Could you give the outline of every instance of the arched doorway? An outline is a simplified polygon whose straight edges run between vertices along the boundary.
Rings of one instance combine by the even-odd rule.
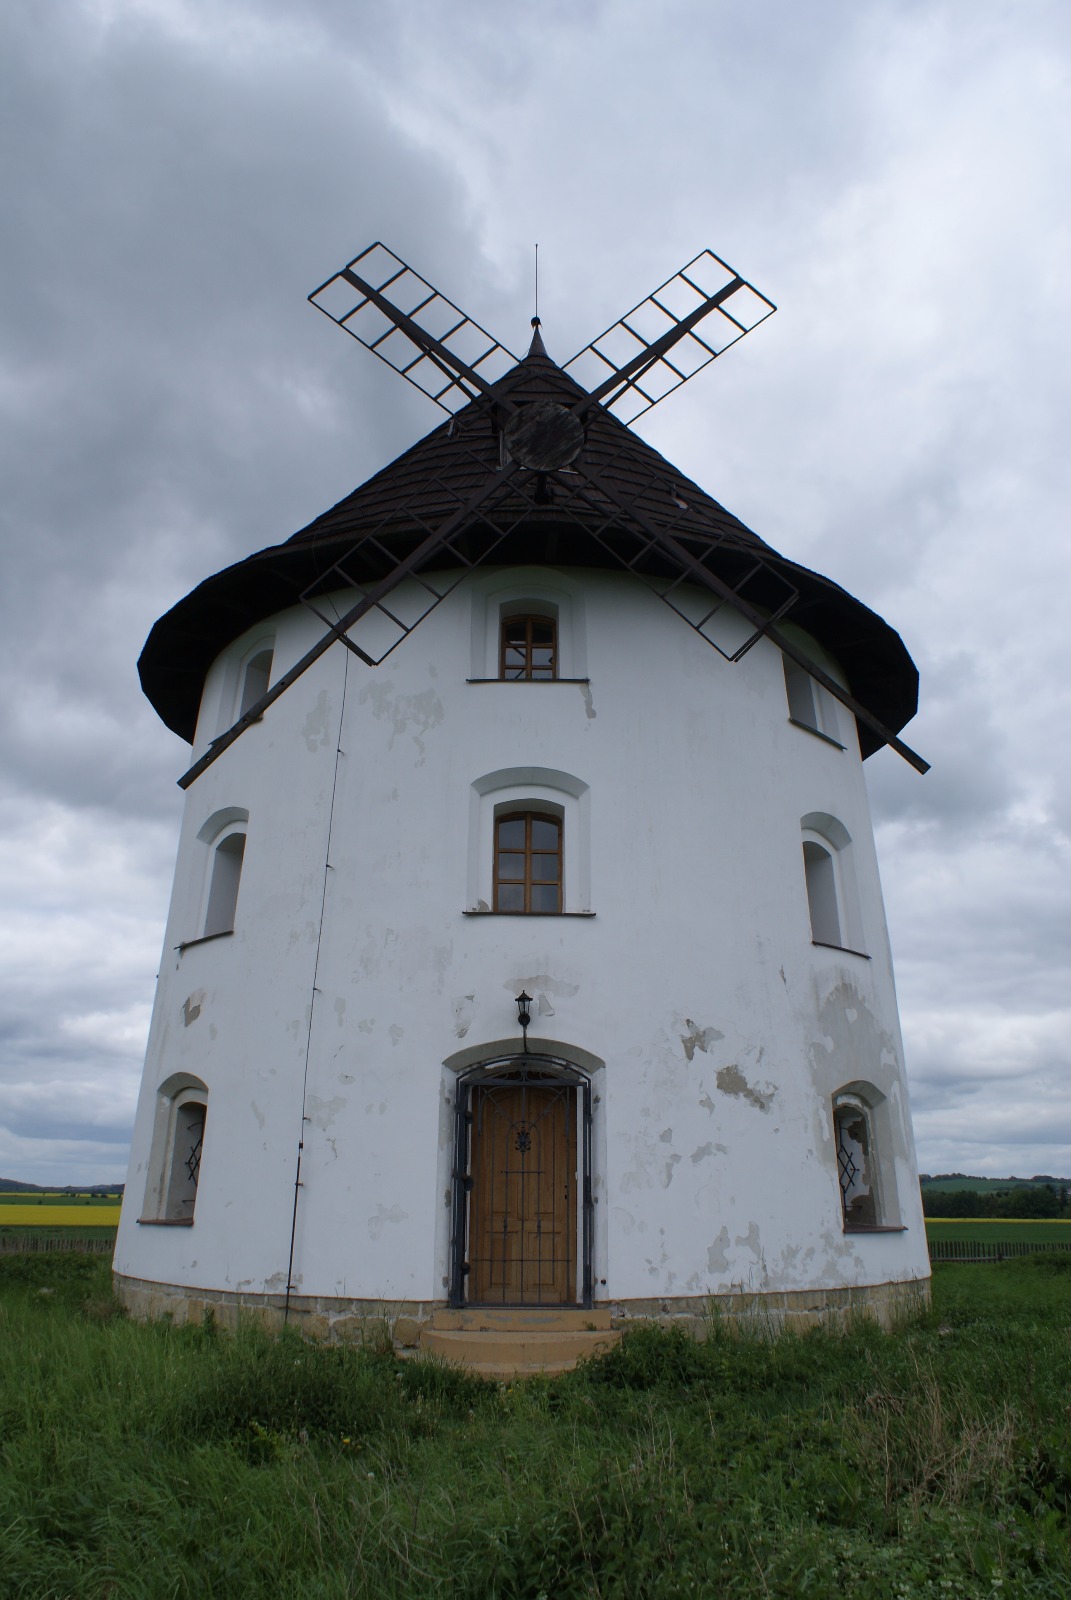
[[[453,1305],[591,1305],[591,1091],[588,1076],[559,1057],[520,1054],[500,1057],[462,1074],[457,1083],[451,1300]]]

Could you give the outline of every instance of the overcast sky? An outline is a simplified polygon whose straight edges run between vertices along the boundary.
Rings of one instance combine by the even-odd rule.
[[[0,394],[4,464],[0,735],[0,1175],[44,1183],[122,1180],[170,888],[187,750],[142,700],[134,663],[154,619],[210,572],[289,535],[434,426],[441,414],[305,304],[307,292],[379,237],[518,353],[527,346],[536,240],[544,337],[561,362],[707,245],[778,302],[778,315],[638,424],[642,434],[784,554],[836,579],[898,628],[921,670],[921,711],[904,735],[934,766],[923,779],[887,750],[868,761],[922,1170],[1071,1175],[1069,592],[1070,7],[1061,0],[379,0],[9,0],[0,10],[4,268]]]

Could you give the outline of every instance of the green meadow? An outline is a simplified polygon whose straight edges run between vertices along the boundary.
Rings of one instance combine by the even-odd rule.
[[[1071,1244],[1071,1220],[1035,1220],[956,1218],[926,1218],[927,1241],[950,1239],[981,1241],[992,1243],[1025,1242],[1041,1244]]]
[[[248,1328],[232,1336],[205,1326],[137,1325],[122,1318],[111,1296],[107,1261],[58,1253],[0,1257],[0,1594],[28,1600],[284,1596],[297,1600],[434,1596],[568,1600],[572,1597],[865,1597],[869,1600],[935,1600],[935,1596],[1071,1598],[1071,1277],[1066,1258],[937,1270],[932,1313],[888,1335],[863,1322],[838,1335],[732,1336],[714,1321],[703,1344],[656,1328],[637,1329],[605,1357],[559,1379],[491,1384],[430,1361],[400,1361],[381,1337],[360,1348],[326,1348]]]

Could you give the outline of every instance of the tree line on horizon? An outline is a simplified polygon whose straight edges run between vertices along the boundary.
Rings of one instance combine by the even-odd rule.
[[[930,1218],[987,1218],[1017,1220],[1040,1219],[1071,1219],[1068,1185],[1044,1184],[1023,1184],[1007,1189],[984,1191],[965,1189],[951,1192],[932,1190],[922,1185],[923,1214]]]

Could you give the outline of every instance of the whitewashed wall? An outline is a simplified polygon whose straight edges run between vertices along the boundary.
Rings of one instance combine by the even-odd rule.
[[[195,1288],[269,1294],[286,1287],[298,1138],[305,1142],[293,1282],[302,1295],[429,1301],[446,1296],[453,1073],[503,1041],[519,1045],[514,996],[523,986],[536,998],[530,1038],[595,1070],[596,1298],[620,1301],[751,1290],[822,1289],[925,1278],[928,1268],[888,943],[863,776],[852,719],[831,701],[824,709],[846,750],[790,724],[781,654],[765,641],[732,666],[628,575],[552,570],[497,570],[466,582],[374,671],[337,645],[189,789],[116,1259],[119,1274]],[[532,918],[462,914],[490,898],[491,820],[496,801],[552,796],[566,813],[566,907],[595,916]],[[181,1072],[209,1086],[207,1126],[193,1228],[140,1226],[160,1084]],[[863,1080],[886,1096],[875,1117],[886,1216],[907,1231],[868,1235],[843,1233],[832,1127],[832,1092]],[[834,817],[850,834],[859,955],[812,945],[801,846],[802,817]],[[234,719],[242,662],[273,637],[277,677],[321,632],[317,619],[297,608],[235,641],[208,674],[194,755]],[[499,607],[520,601],[558,608],[564,674],[589,683],[466,682],[496,675]],[[212,817],[242,810],[250,817],[234,934],[177,950],[201,932],[212,846],[200,837]]]

